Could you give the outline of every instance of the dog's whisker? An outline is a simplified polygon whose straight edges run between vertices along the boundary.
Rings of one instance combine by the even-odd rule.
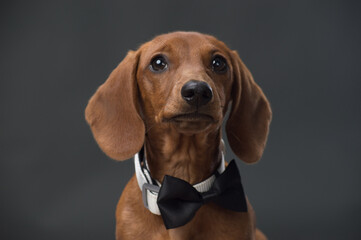
[[[146,129],[145,134],[146,134],[157,124],[153,124],[149,127],[150,126],[146,126]]]

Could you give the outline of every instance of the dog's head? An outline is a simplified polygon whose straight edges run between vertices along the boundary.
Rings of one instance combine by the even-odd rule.
[[[170,127],[182,133],[189,135],[219,129],[230,103],[232,106],[226,126],[226,131],[229,143],[235,154],[241,159],[249,163],[256,162],[261,156],[266,143],[271,115],[270,106],[263,92],[254,81],[251,74],[236,52],[231,50],[222,42],[211,36],[192,32],[177,32],[158,36],[151,41],[144,44],[136,51],[130,51],[126,57],[110,75],[104,84],[100,86],[89,102],[86,111],[86,119],[90,125],[95,138],[102,150],[110,157],[117,160],[128,159],[138,152],[144,143],[145,129],[156,126],[165,130]]]

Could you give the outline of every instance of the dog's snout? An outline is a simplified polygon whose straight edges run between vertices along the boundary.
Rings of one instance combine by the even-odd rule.
[[[194,106],[198,106],[198,107],[206,104],[212,99],[213,95],[212,88],[205,82],[203,81],[191,80],[186,83],[183,86],[181,90],[181,94],[183,99],[189,104]]]

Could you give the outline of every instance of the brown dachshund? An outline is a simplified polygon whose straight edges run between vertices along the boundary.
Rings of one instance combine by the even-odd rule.
[[[89,102],[85,114],[94,136],[101,149],[111,158],[122,161],[131,158],[144,147],[147,165],[152,178],[161,184],[165,175],[179,178],[193,185],[203,181],[212,175],[221,163],[223,148],[221,132],[222,123],[229,106],[231,105],[229,118],[226,124],[226,130],[228,141],[232,150],[239,158],[247,163],[255,163],[261,158],[266,142],[272,114],[269,103],[259,86],[254,81],[251,74],[236,52],[231,50],[222,42],[211,36],[193,32],[175,32],[158,36],[151,41],[144,44],[136,51],[130,51],[125,58],[110,75],[104,84],[100,86]],[[237,212],[225,209],[213,203],[204,204],[190,221],[183,226],[167,230],[160,216],[152,213],[143,205],[142,192],[138,185],[137,179],[134,175],[125,188],[117,206],[116,215],[116,240],[185,239],[201,239],[205,240],[220,239],[236,240],[245,239],[267,239],[256,227],[254,212],[247,199],[248,212]]]

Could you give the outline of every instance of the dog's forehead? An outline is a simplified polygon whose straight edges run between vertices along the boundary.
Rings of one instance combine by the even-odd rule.
[[[156,37],[152,40],[146,43],[141,47],[144,55],[152,55],[153,53],[157,53],[165,51],[175,51],[185,53],[194,53],[203,52],[205,53],[213,51],[229,52],[228,47],[222,42],[212,36],[195,32],[175,32],[171,33],[160,35]]]

